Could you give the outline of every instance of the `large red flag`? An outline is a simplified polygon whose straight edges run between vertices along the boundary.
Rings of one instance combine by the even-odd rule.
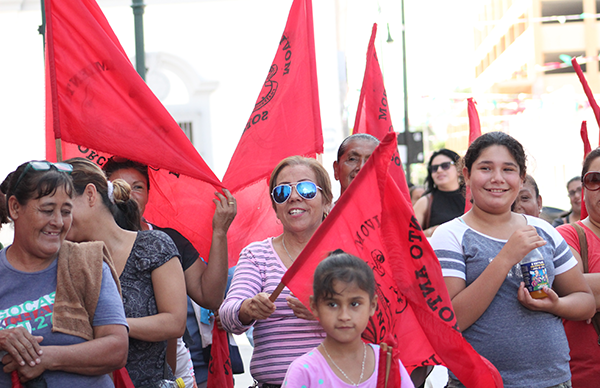
[[[135,71],[102,12],[94,0],[46,0],[46,122],[47,160],[57,160],[55,138],[62,144],[62,159],[80,156],[93,161],[102,166],[110,155],[118,155],[150,166],[150,195],[145,215],[148,220],[162,227],[174,227],[191,241],[204,258],[208,258],[211,239],[211,221],[214,208],[212,201],[214,191],[222,185],[163,106]]]
[[[370,342],[378,343],[384,339],[387,333],[394,335],[400,345],[400,358],[409,371],[418,366],[444,364],[468,387],[502,387],[502,380],[497,370],[477,353],[464,339],[458,330],[451,302],[444,283],[439,262],[416,220],[410,202],[406,201],[400,190],[388,173],[389,164],[396,147],[396,140],[394,134],[388,134],[341,198],[282,280],[306,306],[312,291],[313,274],[318,263],[332,251],[340,248],[365,260],[373,269],[376,278],[379,301],[377,309],[362,337]]]
[[[275,166],[286,157],[294,155],[301,155],[313,157],[323,152],[323,141],[319,105],[315,56],[312,7],[312,0],[294,0],[274,59],[250,117],[223,179],[224,185],[232,190],[238,205],[238,215],[230,227],[229,249],[230,265],[235,265],[240,251],[248,244],[282,232],[282,226],[276,223],[276,218],[271,206],[267,180]]]
[[[470,146],[473,141],[481,135],[480,121],[478,113],[475,105],[476,103],[473,98],[468,98],[468,107],[469,129],[469,140],[468,145]],[[466,213],[470,210],[472,206],[471,201],[471,196],[470,187],[466,186],[465,204],[465,208],[464,212]]]
[[[377,24],[374,23],[371,36],[368,47],[365,72],[354,126],[353,133],[364,133],[372,135],[381,141],[389,133],[394,131],[386,92],[382,74],[374,44],[377,31]],[[390,173],[395,180],[399,187],[407,186],[405,173],[397,149],[392,158],[393,163],[390,164]],[[401,191],[407,195],[407,200],[411,201],[409,191]]]

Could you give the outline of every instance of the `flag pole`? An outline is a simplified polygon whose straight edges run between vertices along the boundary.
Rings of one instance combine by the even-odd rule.
[[[283,290],[285,286],[286,285],[282,282],[280,282],[276,289],[274,291],[269,298],[271,301],[272,302],[274,303],[277,298]]]

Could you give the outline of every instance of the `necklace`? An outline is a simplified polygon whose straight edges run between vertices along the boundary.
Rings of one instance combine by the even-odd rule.
[[[292,257],[287,249],[287,248],[285,244],[284,235],[282,235],[282,244],[287,254],[292,262],[292,263],[296,260],[292,258]]]
[[[335,363],[325,347],[324,343],[320,343],[329,359],[332,363],[342,374],[354,387],[358,386],[361,382],[363,378],[364,374],[365,367],[366,353],[366,346],[364,342],[363,343],[363,357],[360,377],[357,383],[354,383],[342,369]]]

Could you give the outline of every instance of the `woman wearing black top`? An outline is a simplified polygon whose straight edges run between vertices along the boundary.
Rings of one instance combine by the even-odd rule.
[[[456,152],[446,149],[440,149],[432,154],[428,166],[428,174],[425,182],[426,188],[425,194],[415,203],[414,208],[415,215],[428,238],[432,235],[437,226],[463,214],[465,205],[465,200],[463,188],[459,181],[458,164],[460,157]]]

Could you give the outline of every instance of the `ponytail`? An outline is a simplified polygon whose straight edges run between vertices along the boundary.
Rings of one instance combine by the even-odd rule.
[[[113,190],[112,194],[113,196],[114,202],[110,208],[115,220],[120,227],[127,230],[136,231],[141,230],[141,225],[140,220],[141,218],[138,204],[136,200],[130,196],[132,191],[130,185],[125,181],[121,179],[112,180]]]

